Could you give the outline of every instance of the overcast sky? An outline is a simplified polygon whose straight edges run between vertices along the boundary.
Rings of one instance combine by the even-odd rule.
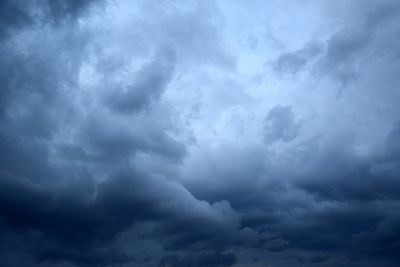
[[[400,261],[400,1],[392,0],[135,0],[0,0],[0,267],[92,267],[97,266],[152,267],[398,267]]]

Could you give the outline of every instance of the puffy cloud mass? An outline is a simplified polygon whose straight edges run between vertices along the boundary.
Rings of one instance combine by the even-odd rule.
[[[0,8],[0,266],[55,267],[108,266],[141,267],[223,267],[274,266],[351,267],[400,266],[400,232],[400,80],[400,2],[394,0],[248,1],[82,0],[1,0]]]

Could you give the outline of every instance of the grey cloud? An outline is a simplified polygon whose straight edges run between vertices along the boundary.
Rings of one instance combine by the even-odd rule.
[[[153,201],[136,198],[125,204],[125,199],[112,197],[111,187],[115,187],[121,179],[118,174],[113,183],[104,183],[98,186],[89,166],[105,164],[112,169],[119,168],[109,166],[117,159],[134,154],[136,150],[150,151],[178,161],[185,155],[185,147],[164,133],[165,128],[158,126],[151,127],[151,123],[141,135],[124,128],[114,130],[108,126],[102,125],[105,121],[95,115],[88,119],[76,110],[75,93],[79,88],[79,70],[86,58],[82,55],[87,53],[87,41],[75,27],[74,21],[63,24],[60,17],[78,16],[82,10],[90,6],[88,1],[71,2],[53,1],[49,12],[56,23],[50,25],[47,31],[40,35],[29,28],[39,22],[26,23],[23,36],[14,36],[10,34],[9,38],[1,43],[2,56],[0,60],[6,71],[2,72],[0,145],[1,149],[0,180],[2,193],[0,199],[2,227],[13,233],[20,232],[22,236],[28,237],[30,232],[38,233],[29,237],[31,243],[41,243],[40,248],[31,244],[27,247],[14,245],[12,253],[23,259],[23,265],[61,265],[66,262],[79,266],[111,265],[135,261],[131,255],[120,252],[113,245],[114,238],[137,221],[146,221],[165,216],[180,217],[175,211],[180,206],[173,206],[165,211],[160,207],[153,211],[133,210],[134,216],[125,218],[127,211],[139,207],[139,203],[149,204]],[[141,73],[142,83],[159,84],[153,78],[168,75],[171,58],[167,56],[148,66]],[[65,131],[77,134],[77,138],[67,145],[56,140]],[[208,222],[207,208],[217,222],[222,214],[213,214],[213,209],[204,202],[204,212],[195,218],[204,218],[204,225]],[[191,201],[198,202],[178,186],[171,186]],[[19,261],[14,262],[1,258],[5,266],[17,266]],[[18,242],[19,235],[9,234],[10,242]],[[166,67],[162,63],[160,75],[153,73],[164,59]],[[91,146],[100,156],[86,151],[85,146]],[[8,32],[18,31],[16,26],[12,28],[6,24]],[[112,209],[119,206],[128,210]],[[90,123],[91,119],[100,123]],[[2,249],[2,255],[8,253]],[[121,183],[120,188],[126,188]],[[21,4],[20,9],[26,8]],[[221,227],[225,227],[223,221]]]
[[[370,41],[370,35],[364,30],[356,27],[352,29],[345,29],[334,34],[328,41],[326,57],[322,62],[321,70],[323,75],[328,74],[332,74],[334,78],[338,78],[345,87],[350,82],[357,80],[358,74],[354,61],[357,60],[359,54],[365,51]]]
[[[138,151],[156,154],[172,161],[177,162],[181,161],[186,156],[186,149],[184,145],[171,137],[166,133],[167,129],[150,124],[144,123],[139,120],[126,126],[121,126],[117,124],[112,127],[106,128],[102,127],[105,123],[113,125],[113,121],[97,118],[88,119],[78,135],[78,140],[82,141],[78,145],[83,145],[83,147],[87,147],[87,151],[81,149],[82,156],[89,161],[120,162],[124,161],[135,155]],[[72,145],[75,149],[79,149],[76,145]],[[155,123],[159,122],[156,119]]]
[[[342,7],[357,7],[358,12],[347,17],[341,6],[332,11],[326,1],[320,4],[336,17],[320,29],[324,34],[315,38],[326,42],[301,40],[301,48],[278,56],[274,64],[273,80],[289,73],[279,91],[255,87],[247,82],[247,64],[253,65],[252,55],[240,55],[242,31],[235,32],[226,14],[230,12],[242,19],[240,9],[232,4],[157,1],[125,4],[129,10],[122,10],[111,1],[60,1],[0,1],[0,112],[0,265],[5,267],[24,266],[64,267],[85,266],[222,266],[247,267],[247,260],[256,257],[255,263],[281,267],[290,266],[349,267],[398,266],[400,261],[398,254],[400,234],[399,206],[400,174],[400,131],[397,87],[398,83],[398,4],[394,1],[347,1]],[[255,101],[234,100],[244,114],[240,134],[224,119],[232,113],[212,97],[230,91],[219,88],[233,82],[237,85],[233,89]],[[307,104],[295,102],[301,98],[284,85],[292,81],[296,86],[315,85],[313,91],[300,90]],[[349,91],[339,100],[330,98],[330,89],[337,86],[336,81],[347,84]],[[109,22],[120,31],[115,35],[103,29]],[[307,71],[311,73],[304,83],[294,76]],[[235,61],[231,51],[237,54],[239,68],[235,69]],[[262,108],[268,105],[274,107],[265,114]],[[95,13],[104,3],[105,13]],[[252,50],[257,56],[262,44]],[[314,85],[314,73],[320,80]],[[193,104],[202,106],[193,112]],[[335,83],[323,83],[332,78]]]
[[[199,267],[203,266],[222,267],[226,267],[234,265],[237,262],[233,254],[209,253],[198,253],[196,254],[191,254],[183,256],[174,255],[170,255],[164,258],[160,261],[158,266],[163,267],[167,267],[171,266],[178,267]]]
[[[348,149],[352,144],[352,139],[341,138],[323,141],[316,139],[312,142],[320,145],[306,144],[312,158],[301,153],[294,162],[284,161],[278,168],[277,173],[273,172],[274,163],[270,162],[263,168],[253,168],[244,174],[230,170],[226,160],[219,166],[227,166],[224,172],[219,171],[208,176],[218,175],[218,179],[224,181],[234,193],[228,194],[222,190],[215,191],[215,187],[208,188],[203,184],[189,185],[196,195],[206,199],[214,199],[222,195],[232,203],[233,207],[243,214],[243,227],[249,226],[256,230],[259,241],[248,243],[274,251],[285,252],[293,248],[310,253],[310,258],[302,263],[307,264],[322,264],[319,266],[341,265],[357,265],[361,256],[366,262],[362,266],[373,266],[373,262],[377,259],[383,260],[389,266],[395,266],[396,262],[397,223],[392,214],[398,205],[397,197],[398,183],[394,177],[398,176],[397,166],[396,147],[398,137],[396,124],[388,135],[383,147],[386,152],[375,157],[361,160]],[[385,229],[384,225],[389,225],[382,238],[369,229]],[[237,185],[230,180],[231,175],[241,176],[238,181],[247,180]],[[379,172],[376,165],[386,164],[391,162],[385,171]],[[262,155],[252,151],[253,162],[259,160]],[[331,259],[330,253],[344,256],[342,261],[335,261],[335,255]],[[379,247],[374,254],[365,255],[366,251],[373,251],[372,247]],[[239,194],[236,187],[252,194]],[[286,186],[285,177],[294,177]],[[229,156],[234,161],[234,154],[230,151]],[[274,233],[269,237],[261,237],[268,233]],[[325,254],[320,261],[319,253]],[[284,172],[281,165],[286,166]],[[358,248],[362,244],[366,245]]]
[[[398,19],[396,15],[399,8],[397,1],[384,1],[382,2],[370,1],[366,4],[359,1],[354,1],[349,4],[349,10],[357,9],[359,14],[356,17],[349,13],[346,16],[346,22],[323,43],[314,41],[306,43],[303,48],[294,51],[281,54],[274,63],[273,68],[277,73],[295,75],[300,71],[304,70],[306,66],[310,66],[311,73],[316,74],[319,80],[322,77],[330,76],[334,81],[338,81],[341,86],[346,87],[352,82],[356,82],[362,73],[363,64],[362,60],[366,58],[374,58],[386,51],[393,52],[397,50],[392,46],[397,44],[391,37],[394,33],[390,33],[380,30],[383,28],[391,29]]]
[[[159,100],[163,92],[166,88],[174,73],[175,57],[172,51],[167,49],[158,53],[152,61],[143,65],[132,80],[132,84],[118,90],[115,94],[111,96],[109,101],[113,109],[122,112],[127,112],[138,111],[147,108],[155,101]]]
[[[39,261],[56,261],[65,260],[74,262],[80,265],[96,265],[96,262],[103,264],[114,264],[120,261],[130,261],[134,259],[130,256],[110,251],[111,246],[105,246],[114,239],[116,235],[122,232],[140,221],[152,221],[165,220],[165,227],[170,231],[163,230],[163,236],[168,240],[173,240],[175,234],[189,239],[187,245],[214,239],[217,232],[221,235],[221,231],[237,229],[238,217],[227,203],[216,203],[212,205],[196,200],[188,191],[178,184],[167,181],[163,178],[151,177],[143,177],[131,169],[123,170],[99,185],[96,194],[92,189],[95,185],[85,182],[86,177],[79,177],[80,183],[73,185],[69,184],[70,189],[64,192],[60,191],[57,187],[48,188],[29,182],[21,182],[12,177],[5,179],[4,174],[1,183],[2,192],[0,202],[3,217],[11,226],[26,231],[31,229],[38,231],[44,235],[44,240],[49,244],[42,246],[41,250],[36,252]],[[174,249],[181,249],[185,246],[183,242]],[[103,255],[104,248],[108,256]],[[76,191],[75,186],[82,190]],[[102,248],[97,252],[96,247]],[[190,227],[184,228],[187,223]],[[85,256],[81,255],[84,250]]]
[[[62,22],[65,20],[73,20],[86,11],[94,2],[101,2],[101,0],[74,0],[70,1],[64,0],[56,0],[52,1],[44,0],[24,1],[20,0],[2,0],[0,3],[0,39],[11,37],[14,30],[22,29],[26,27],[48,23],[55,24]]]
[[[393,258],[398,262],[398,256],[396,252],[399,245],[398,240],[400,233],[400,224],[398,216],[392,215],[384,219],[379,222],[376,226],[376,228],[370,231],[363,231],[352,236],[352,248],[356,251],[362,255],[364,254],[368,254],[373,257],[376,257],[384,259],[387,258]]]
[[[351,82],[357,82],[357,80],[363,73],[364,64],[370,64],[362,61],[368,58],[372,58],[376,59],[387,52],[397,54],[394,47],[388,49],[386,43],[393,44],[391,36],[394,33],[389,33],[381,30],[384,28],[392,29],[398,19],[397,12],[399,5],[394,1],[388,1],[378,2],[372,1],[365,6],[356,0],[354,4],[360,8],[360,16],[352,17],[348,19],[346,24],[329,38],[327,42],[327,52],[318,64],[322,75],[331,74],[334,80],[338,80],[343,86],[347,86]]]
[[[322,53],[323,49],[322,44],[316,41],[311,42],[307,43],[302,48],[292,52],[285,53],[279,56],[274,63],[273,68],[277,73],[295,75],[305,67],[311,61],[316,57]]]
[[[197,162],[200,167],[213,165],[208,173],[194,167],[196,172],[187,184],[191,191],[200,198],[208,200],[224,196],[243,216],[243,225],[256,230],[259,242],[249,242],[267,250],[270,240],[284,240],[278,250],[285,255],[293,255],[291,248],[307,256],[299,258],[298,266],[397,266],[399,262],[396,252],[398,248],[398,218],[394,214],[398,207],[399,174],[398,147],[398,108],[393,102],[398,81],[396,71],[398,67],[398,50],[392,37],[398,30],[398,19],[397,4],[393,1],[362,3],[356,0],[353,5],[361,11],[356,17],[353,13],[342,21],[341,29],[330,35],[325,46],[309,54],[302,54],[298,51],[283,55],[274,63],[278,73],[295,74],[309,66],[313,74],[326,75],[336,83],[348,85],[348,95],[342,97],[345,104],[334,102],[333,107],[341,117],[344,113],[339,110],[343,108],[353,111],[352,115],[368,120],[374,115],[378,121],[385,122],[385,128],[373,123],[359,129],[355,122],[343,117],[339,121],[349,122],[343,129],[333,121],[320,129],[321,135],[312,135],[308,141],[289,142],[301,134],[295,114],[289,107],[276,107],[267,115],[264,136],[268,142],[286,142],[289,148],[283,150],[281,154],[254,148],[231,145],[236,149],[224,148],[224,152],[213,152],[212,164],[205,165],[201,159]],[[356,150],[359,141],[372,149],[365,152]],[[319,94],[324,94],[324,83],[316,85]],[[364,132],[380,133],[371,137]],[[381,113],[379,107],[388,111]],[[304,90],[304,98],[308,93]]]
[[[73,264],[79,266],[108,266],[123,265],[121,264],[136,262],[135,257],[118,252],[116,249],[102,248],[95,249],[82,253],[81,249],[70,250],[66,250],[61,248],[53,249],[57,246],[51,245],[54,247],[46,251],[39,254],[34,260],[39,264],[56,264],[64,261],[67,259]]]
[[[21,27],[29,24],[32,20],[31,16],[27,7],[24,1],[1,1],[0,6],[0,12],[1,16],[0,23],[0,38],[3,38],[8,35],[10,31],[14,28]]]
[[[386,138],[384,148],[385,152],[371,159],[360,160],[347,149],[353,143],[349,142],[341,142],[337,140],[334,147],[326,148],[319,152],[314,151],[318,156],[318,161],[309,165],[304,163],[305,170],[304,174],[304,179],[300,180],[300,187],[312,192],[324,199],[333,199],[338,200],[342,199],[373,200],[380,199],[385,200],[398,199],[396,191],[400,185],[395,177],[398,175],[398,160],[396,150],[396,146],[399,137],[398,132],[398,124],[396,123]],[[317,166],[327,166],[323,171]],[[325,185],[329,182],[329,186]]]
[[[65,0],[57,0],[53,1],[46,1],[47,6],[49,14],[55,22],[59,22],[62,18],[66,19],[75,18],[79,16],[90,7],[95,4],[100,5],[98,4],[104,0],[69,0],[71,1]]]
[[[289,106],[282,106],[278,105],[271,109],[268,113],[265,119],[265,126],[264,132],[265,130],[264,138],[266,143],[269,144],[278,141],[288,142],[292,140],[296,137],[299,130],[300,124],[299,122],[295,121],[294,113]]]
[[[368,43],[368,34],[361,30],[362,29],[347,29],[337,33],[333,35],[330,39],[328,43],[327,58],[332,65],[331,69],[335,65],[339,65],[346,62],[350,61],[354,57],[355,57],[357,52],[365,47]]]
[[[274,68],[276,72],[287,73],[295,74],[306,65],[307,61],[307,60],[296,54],[292,53],[287,53],[280,56],[275,63]]]
[[[273,239],[266,242],[266,248],[271,251],[282,251],[286,249],[288,247],[289,243],[288,241],[281,239]]]

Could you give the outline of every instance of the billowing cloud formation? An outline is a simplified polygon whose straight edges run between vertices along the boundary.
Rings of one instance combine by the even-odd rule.
[[[400,4],[395,0],[307,1],[292,2],[274,1],[179,1],[37,0],[31,1],[0,1],[0,226],[0,265],[7,267],[21,266],[70,267],[74,266],[203,267],[291,266],[348,267],[398,266],[400,242],[400,156],[399,62]]]

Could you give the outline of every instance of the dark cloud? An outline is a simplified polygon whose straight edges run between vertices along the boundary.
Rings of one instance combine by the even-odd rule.
[[[120,162],[124,162],[137,152],[139,151],[151,153],[164,157],[170,160],[179,162],[186,154],[186,150],[183,144],[166,134],[162,128],[137,121],[135,125],[122,126],[118,125],[112,128],[103,128],[104,123],[112,123],[112,121],[98,118],[93,118],[93,120],[89,119],[86,122],[79,137],[82,141],[82,145],[86,145],[88,151],[94,151],[94,153],[88,153],[73,145],[69,147],[80,153],[80,157],[85,161],[96,161],[111,162],[115,161]]]
[[[53,20],[54,22],[58,22],[62,19],[71,19],[75,18],[80,15],[89,8],[92,4],[100,4],[98,3],[104,0],[57,0],[53,1],[45,1],[45,7],[47,8],[48,14]]]
[[[400,219],[397,212],[400,207],[400,123],[398,103],[399,63],[398,37],[400,16],[397,1],[349,1],[330,8],[330,4],[254,4],[260,10],[280,10],[278,17],[262,14],[232,2],[157,2],[69,1],[4,1],[0,3],[0,188],[0,265],[5,267],[24,266],[64,267],[85,266],[243,267],[252,266],[352,266],[363,267],[399,265]],[[254,85],[251,79],[258,64],[262,69],[263,44],[259,43],[250,52],[246,50],[247,25],[257,29],[249,35],[263,34],[266,16],[281,43],[293,41],[294,51],[274,50],[271,78]],[[287,7],[298,8],[305,13],[296,32],[287,29],[284,18]],[[302,23],[311,13],[319,27],[311,34]],[[346,89],[339,100],[333,92],[344,85]],[[265,106],[272,108],[265,115]],[[295,15],[290,20],[300,22]]]
[[[232,254],[208,253],[199,253],[195,254],[191,254],[183,256],[174,255],[170,255],[164,258],[160,261],[158,266],[163,267],[167,267],[171,266],[178,267],[198,267],[205,266],[220,267],[231,266],[236,263],[235,256]]]
[[[152,102],[160,99],[161,95],[166,88],[170,80],[174,70],[174,55],[172,51],[166,50],[158,53],[152,61],[146,64],[144,64],[135,76],[136,76],[133,80],[133,84],[127,86],[127,88],[123,88],[110,97],[110,103],[112,108],[121,112],[128,112],[137,111],[148,107]]]
[[[24,1],[10,1],[4,0],[0,2],[0,12],[1,16],[0,23],[0,38],[6,37],[9,33],[9,31],[15,28],[21,27],[25,25],[29,25],[32,21],[31,15],[29,13],[29,5],[24,4]]]
[[[68,188],[60,190],[58,186],[50,187],[32,182],[22,182],[13,177],[2,175],[0,204],[3,218],[13,227],[18,229],[39,231],[46,242],[38,252],[37,260],[44,261],[54,261],[67,260],[80,264],[112,264],[122,261],[131,261],[132,256],[117,253],[109,244],[120,233],[139,222],[166,221],[158,231],[159,235],[164,236],[166,248],[173,250],[180,249],[197,244],[201,247],[207,244],[206,248],[215,248],[224,239],[222,235],[227,235],[237,228],[239,219],[228,203],[221,202],[210,205],[206,202],[201,202],[197,200],[184,188],[178,184],[167,181],[161,177],[145,177],[128,168],[117,173],[101,184],[95,190],[95,185],[87,181],[85,172],[78,177],[77,183],[66,181]]]
[[[392,29],[392,25],[394,25],[398,19],[398,13],[399,5],[394,1],[383,1],[381,4],[371,0],[370,5],[365,5],[361,7],[361,16],[349,19],[346,24],[328,39],[326,57],[322,61],[321,71],[325,74],[328,73],[345,85],[356,80],[363,75],[362,64],[369,64],[362,62],[367,58],[376,58],[377,54],[387,52],[396,54],[396,49],[391,49],[383,48],[387,42],[391,43],[391,34],[381,30],[386,27],[397,32],[397,29]]]
[[[57,0],[53,1],[49,0],[36,0],[32,1],[14,0],[2,0],[0,3],[0,38],[3,39],[12,36],[13,31],[23,28],[28,27],[36,26],[48,23],[60,23],[66,20],[73,20],[86,11],[93,3],[103,1],[101,0]]]
[[[281,239],[271,239],[273,240],[269,240],[266,244],[266,248],[271,251],[282,251],[286,249],[288,247],[289,243],[288,241]]]
[[[266,142],[270,144],[276,141],[288,142],[294,139],[296,136],[300,127],[300,123],[295,121],[294,114],[290,107],[286,106],[276,106],[270,110],[267,115],[265,121],[265,133],[264,137]]]

